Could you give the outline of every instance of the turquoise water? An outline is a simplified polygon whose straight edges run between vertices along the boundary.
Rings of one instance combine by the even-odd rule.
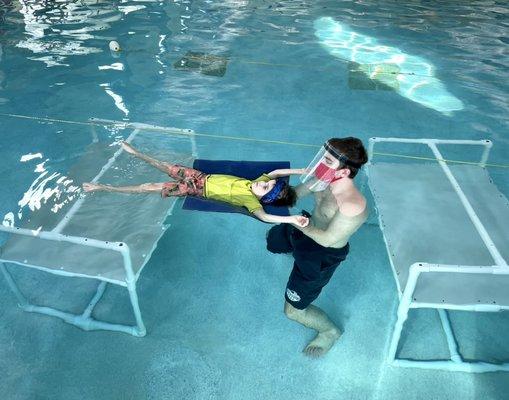
[[[117,125],[93,126],[87,122],[92,118],[192,129],[201,134],[196,139],[196,151],[201,158],[249,160],[289,160],[295,167],[304,167],[317,150],[301,144],[317,145],[330,136],[355,135],[366,142],[370,136],[424,137],[493,140],[490,163],[508,165],[508,5],[497,1],[455,2],[329,1],[259,1],[131,2],[1,2],[0,15],[0,173],[0,216],[5,223],[24,224],[41,205],[62,206],[77,199],[80,183],[71,171],[90,150],[93,143],[114,150],[115,143],[133,131]],[[52,318],[20,313],[3,279],[0,284],[2,302],[0,336],[0,388],[8,399],[152,398],[157,399],[205,398],[390,399],[502,399],[509,388],[507,373],[479,375],[398,369],[388,366],[384,359],[397,303],[395,286],[381,235],[374,219],[352,238],[352,254],[317,301],[346,333],[324,361],[309,361],[299,353],[313,333],[286,320],[282,312],[284,290],[292,260],[265,252],[265,225],[238,215],[194,213],[176,209],[169,228],[139,281],[140,302],[149,334],[144,340],[106,332],[85,333]],[[451,316],[464,357],[498,362],[509,359],[509,320],[506,314],[469,315],[457,312]],[[24,291],[35,290],[33,299],[79,311],[93,291],[93,283],[12,268]],[[421,311],[413,313],[400,352],[405,357],[447,357],[446,344],[440,333],[437,313]],[[223,77],[173,67],[190,50],[228,59]],[[119,288],[108,289],[97,315],[125,321],[132,317],[125,293]],[[509,197],[508,168],[493,166],[488,169],[498,188]],[[443,152],[448,159],[478,161],[480,152],[454,147]],[[404,146],[379,148],[396,153],[430,157],[428,152]],[[111,39],[119,42],[123,50],[117,55],[107,48]],[[152,132],[143,131],[145,141]]]

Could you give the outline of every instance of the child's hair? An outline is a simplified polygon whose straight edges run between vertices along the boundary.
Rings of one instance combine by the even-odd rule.
[[[284,186],[276,200],[274,200],[271,204],[275,205],[276,206],[282,206],[293,207],[295,204],[297,200],[297,194],[294,188],[291,186],[285,183],[285,186]]]

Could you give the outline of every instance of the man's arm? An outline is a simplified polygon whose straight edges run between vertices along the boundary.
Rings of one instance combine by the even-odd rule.
[[[279,177],[293,175],[301,175],[306,173],[308,171],[304,168],[302,169],[281,169],[275,170],[267,174],[270,178],[274,179]],[[299,199],[308,195],[312,193],[307,184],[303,183],[295,187],[294,188],[297,194],[297,198]]]
[[[366,203],[358,203],[350,202],[343,205],[341,213],[338,209],[325,230],[316,227],[310,224],[304,227],[294,226],[322,246],[328,247],[351,236],[352,234],[359,226],[357,221],[350,219],[362,214],[366,207]]]
[[[297,194],[297,198],[300,199],[304,197],[313,193],[309,188],[309,182],[305,182],[307,183],[302,183],[297,186],[294,188]]]
[[[334,216],[325,230],[316,227],[310,224],[304,227],[294,226],[301,231],[306,235],[322,246],[329,247],[341,240],[342,238],[347,232],[344,231],[342,221],[341,215],[338,210]]]
[[[304,169],[276,169],[278,170],[274,170],[267,174],[269,177],[274,179],[276,178],[293,175],[301,175],[305,173],[307,171]]]
[[[300,215],[282,216],[273,215],[271,214],[267,214],[263,209],[259,209],[252,212],[256,217],[262,221],[270,223],[290,223],[296,225],[294,226],[303,227],[309,224],[309,218]]]

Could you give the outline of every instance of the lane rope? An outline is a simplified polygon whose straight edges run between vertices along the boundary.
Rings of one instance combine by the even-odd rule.
[[[16,114],[0,113],[0,116],[32,120],[43,122],[62,123],[86,126],[101,126],[99,127],[112,126],[126,128],[130,127],[147,131],[162,131],[170,134],[188,136],[193,136],[227,140],[231,140],[291,146],[315,148],[321,147],[321,145],[308,144],[304,143],[246,137],[205,133],[200,133],[187,129],[176,128],[156,126],[148,124],[123,121],[92,119],[88,121],[75,121],[45,117],[38,117]],[[475,162],[447,159],[438,159],[431,157],[415,156],[396,153],[375,152],[372,154],[376,155],[435,162],[442,161],[449,163],[472,165],[479,165],[479,163]],[[504,168],[509,168],[509,164],[485,163],[485,167]]]

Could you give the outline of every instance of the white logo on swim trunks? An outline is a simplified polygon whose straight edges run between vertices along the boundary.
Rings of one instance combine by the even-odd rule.
[[[294,291],[287,288],[286,293],[287,296],[291,301],[298,302],[301,300],[300,296]]]

